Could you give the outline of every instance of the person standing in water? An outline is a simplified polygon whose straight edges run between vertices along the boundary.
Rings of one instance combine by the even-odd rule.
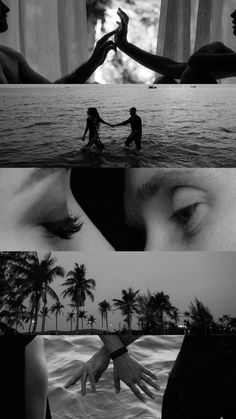
[[[87,123],[84,134],[82,138],[82,142],[83,140],[84,142],[87,132],[89,132],[89,140],[88,145],[87,143],[83,149],[83,150],[87,150],[92,148],[94,144],[99,150],[103,150],[105,147],[101,141],[99,135],[99,131],[100,123],[102,123],[111,127],[112,127],[112,125],[104,121],[100,116],[97,110],[97,108],[88,108],[87,115],[88,113]]]
[[[141,150],[142,130],[142,122],[141,118],[137,115],[137,109],[133,106],[130,110],[130,118],[127,120],[118,124],[113,125],[114,127],[127,125],[130,124],[131,126],[131,132],[127,139],[126,138],[125,145],[127,147],[129,147],[132,142],[134,141],[136,145],[137,150]]]

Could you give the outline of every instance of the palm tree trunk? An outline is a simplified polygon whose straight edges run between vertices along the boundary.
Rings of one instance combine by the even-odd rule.
[[[58,315],[56,312],[56,334],[58,334]]]
[[[77,305],[76,310],[76,334],[79,334],[79,310],[80,312],[79,307],[80,309],[79,305]]]
[[[128,330],[130,336],[131,334],[131,326],[132,320],[131,313],[128,313]]]
[[[108,315],[106,312],[106,318],[105,316],[106,322],[107,335],[109,333],[108,326]]]
[[[46,319],[45,312],[47,301],[44,302],[43,311],[42,325],[42,329],[41,330],[43,334],[45,331],[45,321]]]
[[[72,331],[72,318],[71,320],[71,333]]]
[[[104,320],[104,316],[102,312],[101,316],[102,330],[102,334],[104,334],[103,325]]]
[[[36,333],[38,320],[39,303],[39,298],[37,295],[36,299],[35,310],[34,317],[35,323],[34,321],[33,333]]]

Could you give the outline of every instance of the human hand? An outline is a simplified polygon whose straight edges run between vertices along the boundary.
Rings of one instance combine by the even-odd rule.
[[[129,18],[127,14],[120,8],[119,8],[117,12],[118,15],[120,19],[120,22],[117,22],[119,26],[118,25],[118,30],[116,31],[115,38],[115,42],[118,47],[122,50],[122,48],[127,42],[128,28]]]
[[[86,393],[86,387],[87,379],[89,379],[93,392],[96,392],[96,384],[108,366],[110,361],[110,355],[108,351],[104,345],[91,359],[81,365],[70,380],[66,383],[65,388],[68,388],[73,385],[79,380],[81,379],[81,391],[83,397]]]
[[[116,29],[105,35],[98,41],[96,45],[92,55],[90,59],[91,60],[95,62],[97,67],[103,64],[106,59],[108,53],[112,50],[116,51],[116,44],[112,41],[108,39],[113,36],[117,31],[117,29]]]
[[[114,380],[114,386],[117,393],[120,392],[120,380],[122,380],[132,391],[136,396],[139,399],[143,402],[147,401],[146,400],[145,396],[141,393],[138,387],[148,396],[152,398],[156,397],[154,395],[146,385],[145,383],[149,384],[150,386],[159,391],[160,387],[153,380],[158,379],[155,375],[145,368],[143,366],[127,353],[126,353],[113,360],[114,368],[113,372]]]

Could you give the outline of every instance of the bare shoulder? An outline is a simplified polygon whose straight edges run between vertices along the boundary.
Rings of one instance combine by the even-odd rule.
[[[14,49],[4,45],[0,45],[0,52],[3,56],[4,55],[9,58],[14,59],[19,61],[24,59],[22,55],[19,52]]]

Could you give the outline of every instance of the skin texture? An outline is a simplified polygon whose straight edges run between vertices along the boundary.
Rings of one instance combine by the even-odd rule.
[[[25,398],[26,410],[25,419],[45,419],[46,413],[46,407],[48,388],[48,383],[47,366],[45,358],[43,340],[41,337],[37,336],[26,346],[25,353],[25,360],[26,358],[25,367]]]
[[[23,83],[42,84],[49,83],[51,82],[33,70],[22,55],[16,51],[6,46],[0,45],[0,84],[15,83]],[[116,29],[102,37],[97,43],[90,59],[70,74],[63,77],[54,83],[66,83],[70,84],[77,83],[75,84],[85,83],[98,67],[103,64],[109,51],[116,49],[115,43],[109,39],[116,33]],[[8,7],[0,0],[0,33],[5,32],[8,28],[7,19],[7,15],[10,11]]]
[[[113,360],[114,366],[113,372],[115,392],[120,393],[120,381],[123,381],[140,401],[146,402],[146,395],[151,398],[155,397],[154,393],[149,388],[146,384],[147,384],[159,392],[160,388],[156,382],[157,378],[153,373],[145,368],[131,356],[127,353],[126,353]],[[138,338],[135,337],[127,336],[123,342],[119,336],[113,335],[111,336],[101,335],[100,338],[103,342],[104,346],[100,348],[94,356],[82,365],[79,368],[68,382],[65,387],[68,388],[75,384],[81,379],[81,393],[84,397],[86,393],[86,385],[88,379],[91,385],[92,391],[96,393],[96,384],[109,365],[110,361],[110,354],[121,348],[125,345],[127,346]]]
[[[55,250],[71,251],[104,250],[113,250],[74,199],[70,187],[70,170],[64,169],[34,169],[30,168],[24,169],[0,169],[0,231],[1,239],[0,250],[42,250],[45,252]],[[44,225],[48,223],[63,220],[68,214],[72,214],[78,217],[78,221],[82,226],[79,232],[75,233],[69,240],[59,238],[46,229]]]
[[[127,171],[126,206],[126,212],[129,223],[144,230],[146,237],[146,245],[145,250],[152,251],[236,251],[236,218],[235,214],[236,202],[236,169],[207,169],[131,169]]]

